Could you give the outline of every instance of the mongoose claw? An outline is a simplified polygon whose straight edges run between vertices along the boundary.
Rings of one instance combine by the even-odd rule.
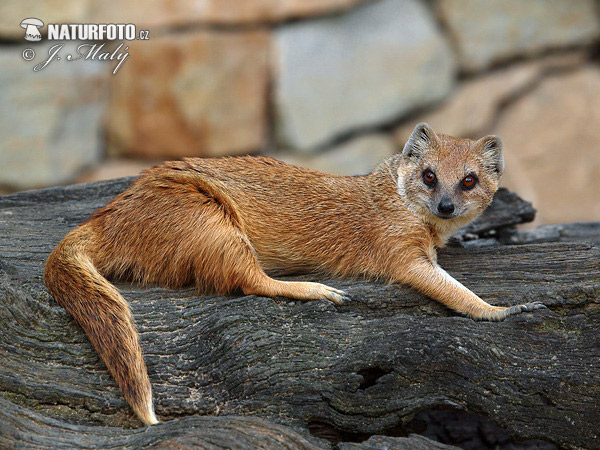
[[[533,311],[539,309],[543,309],[547,307],[543,303],[538,301],[539,302],[534,302],[518,305],[516,305],[509,307],[503,311],[503,318],[512,315],[518,314],[522,312],[528,312]]]
[[[325,294],[325,297],[333,302],[338,305],[342,305],[345,301],[349,299],[349,298],[344,291],[339,290],[331,288],[330,289],[332,290]]]
[[[532,311],[538,309],[543,309],[547,308],[545,304],[541,302],[536,302],[528,303],[521,305],[523,307],[523,311]]]
[[[349,300],[349,296],[345,291],[334,288],[326,285],[322,285],[324,289],[323,297],[333,302],[337,305],[342,305],[345,301]]]

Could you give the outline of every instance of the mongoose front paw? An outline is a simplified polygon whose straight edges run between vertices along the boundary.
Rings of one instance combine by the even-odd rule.
[[[529,312],[534,310],[547,308],[542,302],[533,302],[519,305],[515,305],[507,308],[502,311],[499,319],[501,320],[509,316],[519,314],[523,312]]]
[[[507,307],[498,307],[492,306],[479,314],[470,316],[477,320],[501,321],[510,316],[522,313],[523,312],[529,312],[538,309],[543,309],[547,307],[541,302],[533,302],[529,303]]]

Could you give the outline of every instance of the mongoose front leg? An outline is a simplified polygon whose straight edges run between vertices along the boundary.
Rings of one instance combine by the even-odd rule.
[[[490,320],[502,320],[511,315],[518,314],[522,312],[545,308],[541,302],[536,302],[506,307],[491,306],[456,280],[437,264],[426,258],[414,262],[404,271],[401,282],[408,284],[421,292],[455,310],[475,319]]]

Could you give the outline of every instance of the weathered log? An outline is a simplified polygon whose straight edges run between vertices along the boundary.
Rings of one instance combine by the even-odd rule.
[[[501,323],[477,322],[458,315],[408,288],[355,280],[324,280],[349,292],[353,299],[341,308],[325,302],[305,302],[236,295],[221,297],[197,295],[193,289],[175,290],[118,285],[133,309],[154,390],[157,413],[162,420],[177,419],[146,431],[126,429],[140,426],[81,330],[44,289],[41,273],[46,256],[67,232],[127,185],[129,180],[115,181],[27,192],[0,197],[0,400],[0,444],[28,445],[23,433],[43,444],[68,435],[79,436],[73,445],[115,436],[128,446],[166,442],[174,436],[191,442],[250,448],[261,439],[278,439],[283,447],[326,446],[328,442],[310,436],[309,431],[338,440],[363,440],[374,434],[408,435],[402,431],[417,411],[436,406],[449,406],[485,416],[520,439],[538,438],[566,447],[598,447],[600,390],[600,249],[591,243],[579,242],[475,248],[450,248],[440,253],[440,262],[450,273],[492,304],[505,305],[526,301],[543,301],[549,309],[512,317]],[[493,209],[456,239],[460,243],[512,233],[511,228],[531,216],[509,212],[528,206],[514,197],[511,205],[496,201]]]
[[[287,427],[253,417],[189,417],[176,420],[145,429],[129,430],[115,427],[75,425],[37,413],[0,398],[0,448],[26,447],[31,448],[70,448],[74,447],[97,448],[199,448],[226,448],[235,449],[258,448],[299,449],[314,450],[319,448],[318,444],[309,440]]]
[[[77,425],[48,417],[0,398],[0,448],[26,447],[31,448],[70,448],[75,447],[132,449],[136,448],[167,449],[175,448],[232,449],[265,448],[303,450],[315,450],[330,446],[313,437],[308,437],[285,426],[254,417],[229,416],[225,417],[187,417],[170,421],[145,429],[127,429],[116,427]],[[366,442],[358,444],[342,444],[339,449],[381,449],[388,448],[412,450],[429,449],[456,449],[457,447],[441,444],[425,437],[413,434],[406,438],[399,438],[373,435]]]
[[[397,438],[385,436],[373,436],[367,440],[361,443],[342,443],[338,446],[340,450],[385,450],[389,449],[402,450],[443,450],[458,449],[458,447],[445,445],[416,434],[413,434],[406,438]]]

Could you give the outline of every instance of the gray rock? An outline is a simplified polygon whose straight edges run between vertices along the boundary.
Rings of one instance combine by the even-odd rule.
[[[464,243],[464,247],[467,248],[479,248],[493,246],[500,244],[498,240],[494,238],[481,238],[479,239],[467,241]]]
[[[485,68],[494,63],[517,56],[535,53],[550,48],[561,48],[590,43],[597,39],[600,32],[600,25],[594,0],[445,0],[437,2],[440,16],[450,32],[455,42],[462,69],[466,71],[477,71]]]
[[[68,43],[60,52],[62,59],[53,61],[41,71],[34,72],[33,67],[48,56],[49,43],[31,46],[38,55],[32,62],[24,61],[21,54],[27,45],[0,49],[0,85],[4,87],[0,92],[0,184],[16,189],[26,189],[70,182],[85,167],[97,162],[101,157],[100,126],[112,63],[108,63],[88,60],[66,61],[66,53],[75,53],[76,43]]]
[[[518,231],[502,242],[507,244],[529,244],[549,242],[588,242],[600,245],[600,222],[577,222],[566,224],[556,224],[541,226],[534,229]]]
[[[323,144],[335,137],[350,130],[376,125],[390,121],[417,107],[432,103],[444,97],[453,85],[454,61],[448,46],[440,34],[429,12],[422,3],[414,0],[384,0],[367,4],[342,15],[284,26],[275,33],[277,67],[275,80],[276,128],[279,138],[284,145],[307,150]]]
[[[521,244],[532,243],[553,242],[560,241],[562,226],[557,224],[558,225],[549,225],[541,226],[531,230],[518,231],[507,240],[507,244]]]
[[[273,156],[288,163],[332,174],[347,175],[363,175],[370,172],[384,159],[395,154],[397,148],[391,138],[384,134],[368,134],[353,139],[317,155],[299,154],[295,152],[279,152]]]

